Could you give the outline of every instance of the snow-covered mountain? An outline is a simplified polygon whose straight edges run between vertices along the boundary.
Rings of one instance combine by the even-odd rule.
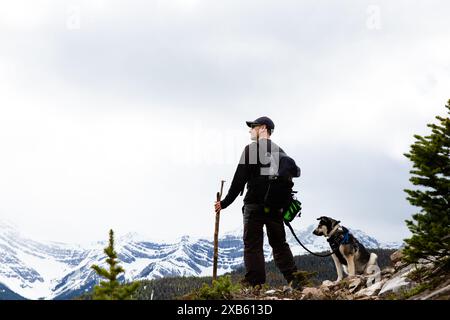
[[[106,242],[98,242],[87,247],[57,243],[40,243],[24,237],[10,224],[0,222],[0,299],[10,297],[16,298],[20,296],[30,299],[65,299],[73,297],[90,290],[99,280],[95,273],[91,268],[92,264],[104,265],[106,257],[103,252]],[[124,280],[150,279],[173,276],[203,276],[212,274],[213,240],[206,238],[196,238],[185,236],[169,243],[148,240],[137,234],[128,234],[115,240],[115,247],[122,265],[126,271]],[[218,273],[222,274],[234,270],[243,263],[242,229],[222,234],[219,243]],[[312,235],[313,225],[303,230],[298,230],[297,234],[301,241],[312,251],[325,251],[329,249],[325,238]],[[397,243],[382,243],[358,230],[350,230],[367,248],[395,248],[401,245]],[[294,255],[305,254],[288,230],[288,239]],[[272,259],[271,249],[266,238],[264,250],[267,262]]]

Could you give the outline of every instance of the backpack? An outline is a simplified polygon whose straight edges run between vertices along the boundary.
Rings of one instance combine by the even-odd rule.
[[[292,189],[294,185],[292,179],[300,176],[301,172],[299,167],[298,167],[293,159],[283,152],[278,152],[279,160],[278,158],[279,164],[276,174],[265,176],[265,179],[268,179],[268,187],[264,199],[264,206],[273,209],[287,209],[291,204],[294,199],[295,190]]]

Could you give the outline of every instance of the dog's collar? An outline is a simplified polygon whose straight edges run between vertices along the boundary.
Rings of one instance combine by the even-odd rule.
[[[333,233],[327,240],[333,252],[341,263],[341,264],[346,265],[347,265],[346,259],[343,256],[339,249],[340,249],[340,245],[347,244],[350,242],[350,238],[351,236],[348,229],[344,227],[340,227],[342,228],[335,229]],[[339,230],[339,232],[336,231]]]
[[[331,231],[327,236],[328,238],[332,237],[332,236],[340,227],[340,226],[338,223]]]
[[[331,245],[337,246],[341,244],[346,244],[349,242],[350,238],[350,233],[348,229],[344,227],[342,227],[335,230],[335,229],[332,230],[332,234],[331,232],[330,235],[327,240],[330,244]],[[342,231],[337,233],[337,230]]]

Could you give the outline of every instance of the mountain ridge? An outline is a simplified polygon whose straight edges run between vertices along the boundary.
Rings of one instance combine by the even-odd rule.
[[[38,242],[22,236],[19,231],[10,225],[0,224],[0,284],[10,291],[9,296],[14,294],[29,299],[67,299],[88,291],[100,280],[91,268],[93,264],[104,265],[106,257],[102,251],[108,241],[98,241],[86,247],[76,244],[67,244],[59,242]],[[136,233],[129,233],[116,239],[116,249],[120,261],[126,272],[122,280],[130,281],[177,276],[203,276],[212,274],[213,237],[192,237],[185,235],[177,238],[177,242],[156,242]],[[234,270],[243,264],[242,228],[222,234],[219,241],[219,251],[218,274],[223,274]],[[313,224],[304,229],[296,231],[301,241],[313,251],[328,251],[328,245],[325,238],[312,235]],[[359,230],[351,230],[362,243],[369,248],[390,248],[399,247],[399,244],[383,243]],[[294,255],[301,255],[306,253],[297,243],[289,232],[286,239],[290,244]],[[264,249],[266,261],[272,260],[271,249],[266,238]],[[0,289],[0,299],[2,294]]]

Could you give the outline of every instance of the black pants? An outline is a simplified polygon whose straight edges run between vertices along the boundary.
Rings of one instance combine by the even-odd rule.
[[[244,261],[246,269],[245,279],[252,285],[262,284],[266,281],[264,256],[263,249],[263,226],[266,225],[267,234],[270,246],[272,247],[274,260],[276,265],[289,283],[293,278],[292,273],[297,270],[290,247],[286,241],[286,237],[283,219],[281,212],[275,212],[265,213],[264,209],[261,205],[253,204],[247,204],[243,206],[244,232],[243,238],[244,242]]]

